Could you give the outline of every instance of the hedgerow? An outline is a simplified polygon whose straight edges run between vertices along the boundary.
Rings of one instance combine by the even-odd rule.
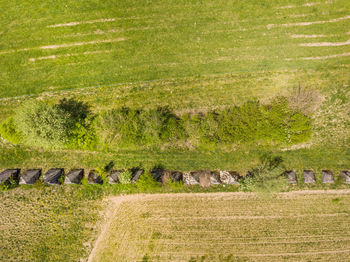
[[[178,140],[184,138],[185,132],[180,119],[168,108],[164,107],[160,107],[154,110],[136,110],[124,107],[120,109],[112,110],[102,113],[99,119],[98,130],[98,134],[101,138],[104,145],[108,145],[113,148],[145,146],[159,145],[166,142]]]
[[[72,99],[68,100],[64,99],[55,104],[39,101],[26,103],[16,111],[14,115],[0,125],[0,130],[2,137],[15,144],[21,143],[46,147],[64,147],[82,149],[106,149],[110,150],[170,147],[183,144],[190,148],[210,148],[216,145],[252,144],[269,145],[288,145],[307,141],[311,136],[311,121],[309,117],[296,109],[291,108],[285,98],[281,97],[276,99],[266,106],[257,101],[249,101],[240,106],[235,106],[220,110],[210,111],[206,113],[186,114],[179,116],[166,106],[148,110],[142,109],[121,108],[106,111],[97,116],[94,115],[87,104]]]

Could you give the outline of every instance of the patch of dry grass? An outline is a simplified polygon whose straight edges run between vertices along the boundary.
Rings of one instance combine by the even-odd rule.
[[[81,257],[86,257],[91,249],[91,243],[94,233],[100,207],[97,200],[93,200],[76,187],[49,187],[26,189],[23,187],[12,190],[6,191],[0,194],[0,261],[79,261]],[[92,196],[98,193],[96,191]]]

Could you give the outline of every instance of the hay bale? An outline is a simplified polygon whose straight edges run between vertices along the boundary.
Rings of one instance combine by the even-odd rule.
[[[96,170],[91,170],[88,175],[88,183],[91,184],[103,184],[103,180],[101,176],[100,176]]]
[[[132,169],[131,170],[132,174],[131,183],[135,183],[141,176],[144,172],[144,170],[139,168],[134,168]]]
[[[42,171],[41,169],[28,169],[30,170],[26,170],[21,176],[19,182],[19,184],[28,185],[32,185],[40,178]]]
[[[172,182],[179,182],[183,180],[183,173],[179,171],[173,171],[171,172],[171,176],[170,178]]]
[[[69,171],[65,178],[64,184],[80,184],[82,179],[83,179],[84,175],[84,169],[73,169]]]
[[[211,179],[210,181],[211,176],[211,172],[206,170],[203,170],[196,172],[196,176],[197,175],[199,179],[199,183],[201,187],[210,187],[211,183]]]
[[[328,170],[322,170],[322,182],[325,183],[334,183],[334,177],[332,171]]]
[[[198,185],[198,184],[203,187],[209,187],[211,184],[211,172],[206,170],[200,170],[198,171],[188,172],[183,174],[183,176],[184,184],[189,185]]]
[[[64,169],[62,168],[53,168],[55,169],[50,169],[44,174],[43,178],[43,182],[47,185],[60,185],[61,183],[60,179],[64,174]]]
[[[183,176],[182,172],[178,171],[174,171],[163,169],[155,169],[150,172],[153,174],[155,180],[162,183],[163,185],[167,184],[169,180],[172,182],[177,182],[182,181],[183,177]]]
[[[242,177],[238,172],[234,171],[221,171],[219,172],[220,180],[223,184],[231,184],[229,185],[235,184],[239,184],[239,179],[243,178]]]
[[[6,185],[10,184],[11,180],[15,182],[17,184],[19,179],[20,169],[6,169],[0,173],[0,184],[2,185]]]
[[[183,175],[183,181],[185,185],[196,185],[200,184],[199,177],[195,175],[195,172],[184,172]]]
[[[340,177],[343,179],[344,183],[349,184],[350,184],[350,170],[344,170],[346,171],[341,171],[340,173]]]
[[[162,184],[165,185],[167,184],[170,179],[171,182],[171,176],[172,172],[169,170],[163,170],[159,173],[161,173],[160,178]]]
[[[151,172],[151,173],[153,176],[155,181],[160,182],[162,182],[162,176],[164,171],[167,171],[161,168],[155,168],[157,169],[153,169]]]
[[[316,181],[315,175],[314,171],[310,170],[304,170],[304,183],[315,183]]]
[[[218,171],[211,171],[210,174],[210,182],[212,185],[216,185],[221,184],[220,176],[220,172]]]
[[[112,170],[108,178],[108,182],[111,184],[113,184],[120,183],[119,176],[123,171],[124,170]]]
[[[298,183],[297,182],[297,178],[296,173],[294,170],[289,170],[285,172],[287,181],[287,183],[294,184]]]

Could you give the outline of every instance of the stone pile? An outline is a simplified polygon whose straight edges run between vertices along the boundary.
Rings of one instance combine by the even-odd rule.
[[[160,168],[150,171],[156,181],[161,182],[164,186],[169,182],[177,182],[182,181],[186,185],[199,185],[203,187],[208,187],[212,185],[226,184],[231,185],[235,185],[239,184],[239,180],[245,178],[235,171],[217,171],[201,170],[188,172],[174,171]],[[84,177],[84,169],[72,169],[65,175],[63,168],[54,168],[48,170],[42,177],[41,181],[47,185],[59,185],[63,183],[68,184],[81,184],[81,182]],[[20,169],[6,169],[0,173],[0,185],[6,185],[12,183],[18,183],[22,185],[32,185],[40,179],[42,173],[42,169],[31,169],[25,170],[20,176]],[[103,184],[105,179],[95,170],[90,170],[87,177],[88,184]],[[115,184],[120,183],[120,175],[127,170],[112,170],[106,177],[109,184]],[[134,183],[144,174],[144,170],[140,168],[129,169],[131,176],[128,183]],[[303,170],[304,183],[308,184],[316,183],[316,177],[314,171],[310,170]],[[322,183],[334,183],[334,176],[332,171],[328,170],[322,170]],[[287,183],[294,184],[298,183],[297,175],[294,170],[286,170],[285,173]],[[345,170],[340,172],[339,177],[345,184],[350,184],[350,170]],[[252,174],[248,172],[247,177],[251,176]]]

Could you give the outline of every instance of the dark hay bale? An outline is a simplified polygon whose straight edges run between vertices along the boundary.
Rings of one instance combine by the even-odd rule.
[[[219,176],[220,174],[220,181],[224,184],[239,184],[239,179],[243,178],[242,177],[238,172],[234,171],[220,171]]]
[[[304,183],[314,183],[316,182],[315,175],[314,171],[310,170],[304,170]]]
[[[287,183],[295,184],[297,183],[297,179],[296,172],[293,170],[289,170],[285,172],[287,181]]]
[[[43,182],[47,185],[60,185],[61,183],[60,179],[64,174],[64,169],[62,168],[53,168],[55,169],[50,169],[44,174],[43,178]]]
[[[28,169],[30,170],[26,170],[21,176],[19,182],[19,184],[28,185],[32,185],[40,178],[42,171],[41,169]]]
[[[91,170],[88,175],[88,183],[91,184],[103,184],[103,180],[101,176],[100,176],[96,170]]]
[[[340,173],[340,177],[343,179],[344,183],[349,184],[350,184],[350,170],[345,170],[347,171],[341,171]]]
[[[325,183],[334,183],[334,177],[332,171],[328,170],[322,170],[322,182]]]
[[[84,175],[84,169],[74,169],[69,171],[65,178],[65,184],[80,184],[82,179],[83,179]]]
[[[19,179],[20,169],[9,169],[2,171],[0,174],[0,184],[6,185],[10,184],[11,180],[15,182],[17,184]]]
[[[132,174],[131,183],[135,183],[141,176],[144,172],[144,170],[139,168],[134,168],[132,169],[131,170]]]

